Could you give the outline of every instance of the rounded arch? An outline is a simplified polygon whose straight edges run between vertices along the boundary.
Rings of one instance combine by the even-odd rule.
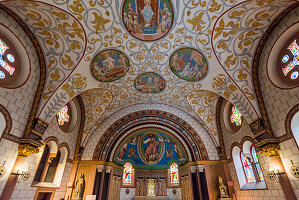
[[[44,140],[44,144],[47,145],[48,145],[49,149],[49,153],[56,153],[58,152],[59,142],[57,138],[53,136],[51,136],[49,137]]]
[[[63,178],[64,171],[67,160],[69,156],[69,148],[67,144],[65,143],[63,143],[63,144],[59,146],[60,157],[56,170],[55,176],[53,182],[55,185],[60,186],[62,178]]]
[[[284,138],[294,138],[298,148],[299,148],[299,113],[299,103],[297,104],[291,108],[286,117],[285,122],[286,137]]]
[[[192,160],[209,160],[208,155],[205,146],[197,132],[193,129],[194,128],[181,118],[169,113],[161,111],[153,110],[144,110],[133,113],[131,113],[118,120],[107,129],[100,139],[94,151],[93,156],[93,160],[109,160],[109,156],[112,151],[113,147],[122,134],[124,132],[129,129],[141,124],[147,123],[160,124],[164,126],[167,126],[181,136],[181,137],[188,145],[192,155]]]
[[[9,138],[9,135],[12,128],[12,119],[7,109],[1,104],[0,105],[0,142],[2,137],[7,138]]]

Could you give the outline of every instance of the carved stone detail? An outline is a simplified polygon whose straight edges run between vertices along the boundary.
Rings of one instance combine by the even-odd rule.
[[[33,145],[24,143],[25,144],[20,144],[18,148],[18,157],[27,157],[29,155],[39,153],[39,151],[38,147],[34,146]]]
[[[259,146],[259,152],[264,155],[267,155],[271,157],[279,157],[280,146],[278,144],[272,143],[267,144],[262,146]]]

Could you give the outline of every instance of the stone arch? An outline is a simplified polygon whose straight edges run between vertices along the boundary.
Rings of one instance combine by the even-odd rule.
[[[126,129],[121,128],[126,124],[130,126],[127,129],[135,126],[140,123],[148,123],[150,117],[151,119],[155,118],[151,123],[160,124],[164,124],[165,126],[165,121],[169,122],[170,126],[167,128],[171,128],[182,136],[189,147],[191,151],[193,146],[193,160],[209,160],[208,155],[205,146],[200,137],[194,129],[189,124],[179,117],[169,113],[161,111],[145,110],[129,114],[122,118],[116,121],[113,125],[108,128],[100,139],[95,149],[93,156],[93,160],[104,160],[109,161],[108,155],[110,155],[111,151],[117,140]],[[176,131],[177,129],[182,131],[180,133]],[[161,120],[158,119],[161,118]]]

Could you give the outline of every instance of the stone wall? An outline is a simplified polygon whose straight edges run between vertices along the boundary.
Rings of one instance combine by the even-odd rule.
[[[17,88],[13,89],[0,88],[0,104],[4,106],[8,111],[12,119],[12,129],[9,133],[18,137],[22,137],[24,132],[28,117],[31,110],[32,103],[36,92],[39,79],[40,69],[38,59],[33,46],[30,40],[25,33],[21,27],[9,16],[4,12],[0,9],[0,23],[5,26],[13,32],[23,45],[28,54],[30,62],[31,68],[31,72],[28,79],[24,84]],[[18,144],[0,137],[0,164],[1,166],[5,160],[6,174],[0,180],[0,195],[1,195],[9,175],[11,171],[18,154]],[[28,182],[20,183],[17,187],[15,192],[13,198],[17,198],[20,194],[22,197],[22,199],[32,199],[34,196],[34,189],[29,189],[31,184],[32,178]],[[31,176],[35,174],[36,161],[38,164],[38,155],[35,155],[28,158],[25,163],[25,167],[31,167]]]

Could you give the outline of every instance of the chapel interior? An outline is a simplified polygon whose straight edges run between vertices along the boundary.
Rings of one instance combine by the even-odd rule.
[[[0,0],[0,200],[252,200],[299,200],[299,1],[293,0],[35,0]]]

